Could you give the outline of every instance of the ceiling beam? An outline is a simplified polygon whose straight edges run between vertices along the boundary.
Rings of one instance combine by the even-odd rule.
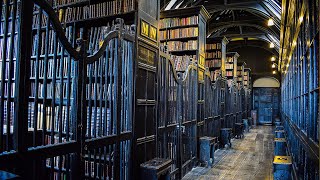
[[[269,45],[257,45],[248,43],[249,42],[251,41],[247,41],[247,43],[248,44],[238,45],[229,45],[228,43],[227,50],[228,51],[235,51],[237,49],[244,47],[253,47],[263,49],[267,51],[276,56],[279,56],[279,52],[273,49],[271,49],[267,46]]]
[[[269,34],[273,36],[277,41],[280,39],[279,34],[280,31],[271,27],[268,27],[264,22],[250,21],[230,21],[226,22],[216,23],[211,23],[209,27],[208,33],[208,37],[213,37],[217,35],[219,31],[233,27],[237,27],[241,26],[252,27],[257,29],[265,33],[265,34]],[[279,42],[277,42],[275,43],[279,44]]]

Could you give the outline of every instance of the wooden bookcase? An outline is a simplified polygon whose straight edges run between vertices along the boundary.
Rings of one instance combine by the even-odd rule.
[[[228,52],[226,55],[225,70],[226,72],[225,77],[227,77],[227,79],[231,80],[235,80],[236,82],[237,74],[237,61],[240,55],[236,52]]]
[[[133,98],[155,101],[156,87],[156,60],[158,56],[158,20],[160,16],[159,0],[111,0],[107,1],[97,0],[55,0],[48,1],[50,6],[55,12],[61,24],[63,32],[71,45],[75,48],[77,47],[76,39],[85,39],[86,47],[85,51],[88,56],[93,56],[101,47],[107,34],[114,28],[124,28],[128,30],[135,26],[134,43],[127,41],[123,44],[116,40],[107,45],[113,48],[107,49],[105,55],[95,62],[86,64],[86,73],[83,77],[85,84],[85,95],[83,112],[77,113],[76,95],[79,90],[77,84],[79,63],[71,56],[55,36],[56,30],[49,21],[47,13],[37,6],[33,6],[32,31],[32,38],[30,65],[30,95],[27,102],[28,112],[28,128],[35,133],[31,146],[37,147],[41,145],[45,147],[49,145],[53,146],[63,143],[69,143],[77,140],[85,144],[89,142],[97,143],[97,138],[106,139],[115,139],[101,148],[109,148],[98,158],[94,154],[99,150],[93,147],[83,150],[84,156],[82,164],[84,169],[79,179],[92,177],[104,163],[104,168],[108,170],[108,178],[119,179],[134,176],[138,177],[139,164],[156,157],[156,138],[152,139],[155,143],[143,142],[144,137],[156,136],[155,128],[148,130],[143,126],[133,126],[133,118],[137,119],[137,124],[145,124],[146,119],[144,115],[148,113],[148,122],[156,124],[155,104],[148,104],[148,109]],[[59,176],[69,179],[70,164],[75,163],[75,157],[65,152],[65,155],[46,159],[45,164],[48,176],[53,177]],[[126,92],[126,105],[121,107],[120,98],[115,94],[116,90],[120,90],[115,71],[126,71],[121,78],[126,80],[122,86],[131,90]],[[77,137],[77,117],[81,115],[85,120],[83,138]],[[121,120],[113,118],[119,116],[120,108],[127,108],[124,112],[132,112],[136,104],[136,110],[142,112],[135,114],[125,114],[126,118]],[[127,68],[120,70],[114,59],[122,58]],[[132,165],[127,163],[120,166],[120,162],[125,159],[139,157]],[[119,54],[124,52],[128,54],[117,58],[115,52]],[[139,144],[134,150],[130,147],[135,143]],[[137,91],[132,90],[135,86],[134,81],[138,86]],[[116,18],[121,18],[124,22],[118,23]],[[139,132],[133,138],[133,131]],[[145,154],[145,148],[151,153]],[[117,51],[118,47],[122,51]],[[113,108],[117,107],[118,111]]]
[[[243,86],[250,89],[251,87],[251,69],[249,68],[244,68],[243,84],[243,85],[245,85]]]
[[[237,65],[237,83],[239,88],[243,86],[244,84],[244,74],[245,64],[246,66],[245,62],[238,62]]]
[[[190,64],[189,59],[192,58],[194,62],[197,62],[198,66],[204,70],[205,64],[204,63],[205,55],[206,33],[206,23],[210,16],[206,9],[202,5],[201,6],[188,8],[163,11],[160,14],[160,41],[161,45],[167,46],[168,50],[175,62],[175,69],[179,71],[185,71],[188,65]]]
[[[224,76],[225,72],[226,51],[226,47],[229,41],[224,37],[225,38],[215,39],[209,38],[207,39],[206,50],[206,61],[205,63],[207,68],[208,66],[210,73],[211,80],[212,79],[214,82],[220,76]]]

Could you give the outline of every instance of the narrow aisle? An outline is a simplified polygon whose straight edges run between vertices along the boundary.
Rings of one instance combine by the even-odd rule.
[[[273,179],[272,169],[273,155],[273,137],[273,127],[269,126],[258,126],[257,128],[251,129],[249,133],[245,133],[245,139],[232,139],[232,148],[219,149],[215,153],[215,162],[213,167],[209,168],[199,167],[195,168],[190,172],[182,179],[187,180],[200,180],[209,179],[232,180],[230,179],[239,180],[269,180]]]

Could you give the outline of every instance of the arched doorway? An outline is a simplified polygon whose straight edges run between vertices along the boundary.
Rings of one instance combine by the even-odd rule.
[[[257,122],[260,124],[272,124],[275,118],[275,117],[279,116],[280,100],[280,82],[276,79],[272,77],[263,77],[254,81],[253,86],[253,98],[254,110],[257,110]]]

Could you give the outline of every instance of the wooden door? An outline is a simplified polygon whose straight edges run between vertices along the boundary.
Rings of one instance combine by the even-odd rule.
[[[258,112],[258,123],[261,124],[272,124],[275,117],[277,117],[279,113],[279,88],[255,88],[254,91],[254,106],[255,108]]]

